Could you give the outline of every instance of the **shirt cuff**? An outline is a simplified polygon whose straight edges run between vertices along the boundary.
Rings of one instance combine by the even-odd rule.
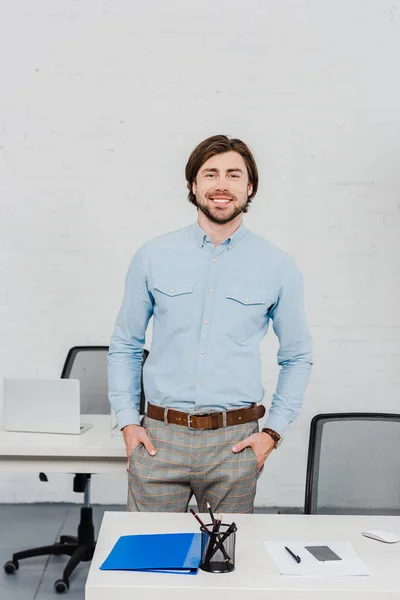
[[[128,425],[140,425],[140,416],[138,411],[133,408],[126,408],[117,412],[116,415],[120,429]]]
[[[266,421],[263,426],[263,428],[269,428],[275,431],[282,437],[283,437],[289,425],[290,424],[280,418],[276,415],[269,415]]]

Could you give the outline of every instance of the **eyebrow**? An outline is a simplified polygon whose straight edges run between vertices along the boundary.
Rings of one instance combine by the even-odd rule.
[[[210,172],[217,173],[219,172],[218,169],[214,168],[205,168],[207,169],[203,169],[202,173]],[[238,168],[231,168],[226,170],[227,173],[235,172],[239,172],[243,174],[243,173],[242,169]]]

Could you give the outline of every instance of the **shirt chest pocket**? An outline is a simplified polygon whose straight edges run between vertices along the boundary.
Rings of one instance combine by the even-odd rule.
[[[194,282],[160,281],[154,284],[153,295],[155,300],[154,315],[159,321],[161,325],[170,330],[186,329],[190,326],[193,320],[194,304],[193,300]]]
[[[269,305],[273,303],[268,301],[268,297],[267,293],[261,290],[247,287],[234,285],[226,288],[223,313],[224,331],[233,337],[244,339],[250,337],[259,331],[265,326],[267,319],[267,312]]]

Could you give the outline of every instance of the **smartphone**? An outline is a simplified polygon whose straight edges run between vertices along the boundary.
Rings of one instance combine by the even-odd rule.
[[[335,561],[342,560],[336,553],[327,546],[305,546],[305,549],[309,551],[317,560],[322,561]]]

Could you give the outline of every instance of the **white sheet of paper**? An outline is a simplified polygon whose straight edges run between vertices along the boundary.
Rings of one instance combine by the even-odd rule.
[[[322,577],[359,576],[367,576],[371,574],[367,567],[358,556],[349,542],[327,541],[312,542],[278,541],[266,541],[264,543],[282,575],[293,576]],[[342,560],[338,561],[327,561],[323,562],[316,559],[309,551],[305,549],[305,546],[327,546],[333,550]],[[287,546],[302,559],[298,564],[286,550],[285,546]]]

